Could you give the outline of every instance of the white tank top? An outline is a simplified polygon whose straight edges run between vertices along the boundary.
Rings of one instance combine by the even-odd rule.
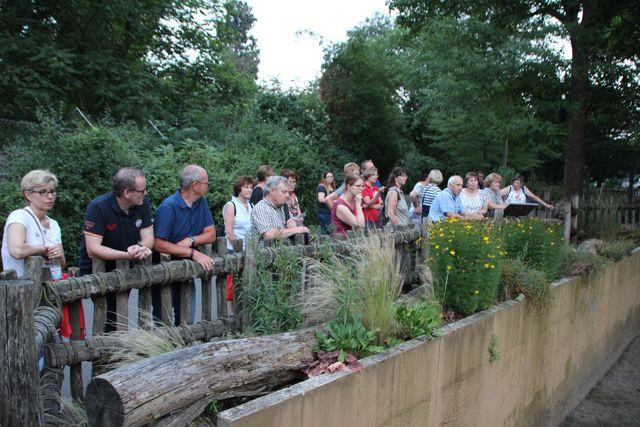
[[[253,207],[251,203],[247,202],[248,210],[237,197],[232,197],[231,201],[226,204],[223,208],[223,219],[224,217],[224,209],[228,206],[231,210],[235,205],[235,214],[233,231],[237,239],[243,239],[243,245],[246,244],[246,236],[250,233],[251,227],[251,214]],[[231,243],[227,238],[227,250],[234,250]]]

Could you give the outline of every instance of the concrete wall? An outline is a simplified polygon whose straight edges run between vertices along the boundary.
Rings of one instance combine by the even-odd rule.
[[[608,267],[592,281],[582,278],[564,279],[552,285],[550,303],[544,311],[531,314],[524,303],[512,301],[446,326],[442,337],[433,341],[412,340],[392,349],[386,353],[363,359],[364,371],[355,373],[339,373],[317,377],[221,413],[218,417],[218,426],[294,426],[391,425],[395,426],[426,425],[554,425],[560,422],[609,368],[640,329],[640,253]],[[491,363],[488,349],[492,336],[496,337],[499,360]]]

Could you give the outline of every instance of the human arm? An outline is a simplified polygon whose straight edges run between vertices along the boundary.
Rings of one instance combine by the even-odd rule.
[[[499,191],[501,197],[508,195],[512,188],[512,186],[510,185],[503,188]]]
[[[308,228],[304,226],[296,226],[289,228],[282,228],[269,230],[263,233],[262,237],[266,239],[279,239],[284,237],[288,237],[295,234],[306,233],[310,232]]]
[[[398,222],[395,210],[397,206],[398,200],[398,195],[396,191],[392,191],[390,195],[389,193],[388,199],[387,210],[390,224],[397,225]]]
[[[223,215],[225,234],[228,241],[233,242],[237,241],[237,238],[234,232],[235,218],[233,206],[233,202],[228,202],[225,206],[223,210]]]
[[[365,223],[364,215],[362,209],[362,200],[359,194],[355,199],[355,207],[356,211],[355,216],[348,207],[342,204],[336,208],[336,216],[343,222],[348,225],[352,227],[364,227]]]
[[[535,194],[526,187],[523,187],[524,193],[525,191],[525,196],[533,200],[537,203],[543,206],[548,209],[553,209],[553,205],[552,204],[548,204],[545,202]]]
[[[335,191],[331,193],[324,198],[325,202],[328,206],[331,209],[334,203],[337,199],[339,196],[338,192],[336,191]]]
[[[18,222],[13,222],[7,228],[7,242],[9,254],[15,259],[22,259],[36,255],[46,255],[47,249],[45,245],[43,244],[30,245],[26,243],[26,229],[24,225]]]

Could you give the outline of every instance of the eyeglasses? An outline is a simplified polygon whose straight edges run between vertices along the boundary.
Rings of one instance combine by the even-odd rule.
[[[42,190],[30,190],[30,193],[38,193],[40,196],[45,197],[49,195],[54,196],[56,196],[57,193],[55,189],[46,190],[44,189]]]
[[[147,188],[145,188],[141,190],[133,189],[129,189],[129,191],[136,192],[143,194],[146,194],[147,192]]]
[[[207,181],[196,181],[196,182],[202,184],[207,185],[210,183]]]

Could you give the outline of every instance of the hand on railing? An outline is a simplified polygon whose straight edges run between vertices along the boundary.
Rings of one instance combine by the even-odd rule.
[[[152,252],[151,251],[150,249],[144,246],[136,244],[128,247],[127,252],[131,258],[132,259],[137,260],[141,260],[146,258],[150,256]]]
[[[202,267],[205,271],[209,271],[213,269],[213,262],[212,258],[201,252],[196,250],[193,251],[192,259],[202,266]]]

